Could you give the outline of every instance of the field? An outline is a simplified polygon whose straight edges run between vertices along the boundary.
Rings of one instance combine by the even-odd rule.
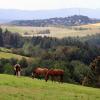
[[[98,24],[92,24],[77,26],[63,27],[37,27],[23,26],[12,26],[2,25],[0,26],[4,29],[6,29],[6,28],[12,32],[18,32],[23,36],[34,36],[32,35],[37,36],[44,36],[44,34],[40,35],[42,34],[37,34],[38,32],[49,29],[50,30],[50,34],[45,34],[45,36],[55,37],[60,38],[71,36],[71,37],[75,36],[84,37],[82,36],[92,35],[98,33],[100,33],[100,23],[96,23]],[[24,35],[24,33],[30,33],[28,35]]]
[[[58,82],[54,83],[53,83],[50,81],[46,83],[44,80],[39,80],[26,77],[16,77],[16,76],[0,74],[0,100],[100,100],[100,89],[93,88],[80,86],[76,85],[68,84],[67,83],[59,84]]]
[[[28,57],[22,56],[15,54],[3,52],[0,51],[0,58],[4,58],[8,59],[13,58],[20,59],[24,57],[24,58],[28,59]]]

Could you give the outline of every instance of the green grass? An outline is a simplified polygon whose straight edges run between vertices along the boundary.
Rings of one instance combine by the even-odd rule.
[[[0,51],[10,53],[13,51],[11,49],[3,48],[5,47],[0,47]]]
[[[21,59],[23,57],[27,59],[29,58],[27,57],[15,54],[9,53],[4,52],[0,51],[0,58],[4,58],[8,59],[12,58]]]
[[[18,77],[10,75],[6,75],[0,74],[0,100],[100,100],[100,89],[93,88],[80,86],[76,85],[68,84],[67,83],[59,84],[58,82],[54,83],[53,83],[50,81],[46,82],[43,80],[32,79],[27,77]]]

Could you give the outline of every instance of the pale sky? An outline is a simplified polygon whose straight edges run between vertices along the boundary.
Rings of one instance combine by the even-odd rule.
[[[41,10],[54,9],[69,8],[91,8],[93,9],[100,8],[100,0],[0,0],[0,8],[7,9],[14,9],[29,10]]]

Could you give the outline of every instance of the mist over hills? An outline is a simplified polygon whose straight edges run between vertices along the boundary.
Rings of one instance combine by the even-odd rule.
[[[66,17],[74,15],[83,15],[87,16],[91,18],[95,18],[100,19],[100,9],[94,9],[80,8],[68,8],[64,9],[50,10],[45,10],[31,11],[18,10],[12,9],[0,9],[0,22],[6,22],[14,20],[26,20],[41,19],[45,19],[57,17]]]

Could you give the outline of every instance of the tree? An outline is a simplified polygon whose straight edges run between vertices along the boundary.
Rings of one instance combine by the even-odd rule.
[[[19,64],[20,64],[22,68],[26,68],[28,65],[28,64],[27,60],[23,57],[19,62]]]
[[[91,73],[88,73],[86,77],[84,78],[83,83],[84,81],[83,85],[91,85],[95,87],[100,87],[100,56],[99,56],[97,57],[96,57],[90,65],[91,71]]]
[[[1,60],[0,62],[0,73],[3,73],[4,71],[3,65]]]
[[[9,61],[13,67],[17,62],[18,60],[16,58],[13,58],[9,59]]]
[[[2,28],[0,28],[0,46],[3,46],[3,35]]]
[[[9,74],[13,74],[13,68],[11,64],[9,63],[8,63],[4,65],[4,73]]]
[[[72,65],[74,70],[73,73],[73,79],[77,82],[81,84],[82,82],[82,81],[89,71],[90,69],[88,66],[83,63],[79,61],[72,61],[71,63],[71,67]]]

